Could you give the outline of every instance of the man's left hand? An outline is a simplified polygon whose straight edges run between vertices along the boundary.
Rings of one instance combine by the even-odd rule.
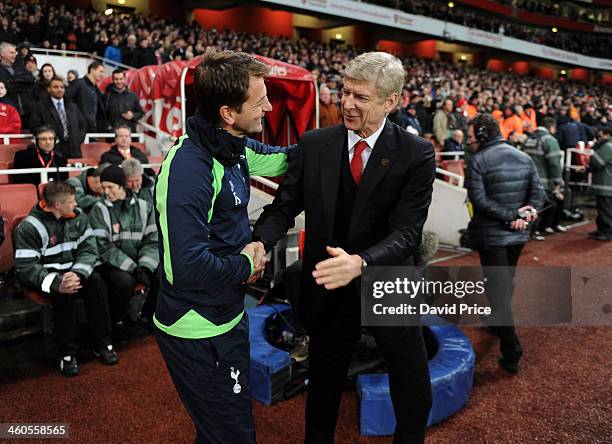
[[[323,285],[327,290],[331,290],[346,286],[354,279],[361,275],[362,265],[362,258],[358,255],[350,255],[341,248],[336,248],[327,246],[326,249],[331,258],[320,262],[316,264],[315,269],[312,274],[318,285]]]
[[[134,115],[131,110],[126,112],[121,114],[124,119],[128,120],[132,120],[134,116]]]

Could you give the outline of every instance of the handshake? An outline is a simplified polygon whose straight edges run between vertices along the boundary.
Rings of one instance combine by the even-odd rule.
[[[252,242],[248,244],[241,250],[241,254],[245,254],[252,258],[254,266],[254,270],[250,277],[246,281],[247,284],[252,284],[256,282],[262,275],[266,265],[267,261],[265,248],[262,242],[256,241],[258,242]]]

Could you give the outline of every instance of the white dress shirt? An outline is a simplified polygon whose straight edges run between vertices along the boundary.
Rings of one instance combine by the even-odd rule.
[[[355,146],[359,141],[363,140],[367,143],[368,147],[362,151],[361,158],[362,156],[362,167],[363,165],[362,173],[365,168],[369,158],[378,139],[386,123],[386,119],[384,119],[381,125],[375,132],[365,139],[364,139],[351,130],[348,130],[348,139],[349,161],[349,165],[352,160],[354,154]]]

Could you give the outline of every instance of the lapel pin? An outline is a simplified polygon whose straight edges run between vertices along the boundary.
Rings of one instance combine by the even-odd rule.
[[[382,158],[380,162],[381,166],[386,167],[390,165],[390,159],[386,158]]]

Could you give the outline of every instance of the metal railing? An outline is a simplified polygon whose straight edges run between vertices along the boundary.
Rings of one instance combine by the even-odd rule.
[[[576,156],[573,156],[572,153],[576,153],[578,155],[586,155],[590,156],[594,150],[587,148],[566,148],[566,153],[563,165],[564,165],[565,174],[567,181],[567,185],[590,187],[592,184],[592,173],[587,170],[584,165],[573,164],[573,161]],[[572,181],[569,180],[570,175],[571,171],[583,172],[587,172],[586,182]]]
[[[40,48],[31,48],[31,52],[37,54],[50,55],[54,55],[64,57],[70,57],[87,58],[96,60],[101,62],[106,65],[112,66],[126,70],[133,69],[133,67],[128,65],[123,64],[91,53],[69,50],[54,49]]]
[[[33,140],[34,135],[30,134],[24,134],[18,133],[20,134],[1,134],[0,136],[2,139],[2,143],[6,145],[7,144],[11,144],[10,139],[28,139]]]
[[[76,166],[52,168],[40,168],[10,169],[0,169],[0,175],[36,174],[34,173],[40,173],[41,183],[45,183],[49,182],[48,177],[49,173],[78,172],[92,168],[97,168],[97,166],[91,165],[92,166],[85,165],[80,166]],[[145,168],[154,168],[159,167],[162,163],[148,163],[141,165]]]
[[[437,167],[436,170],[436,174],[438,174],[449,177],[451,179],[449,182],[450,184],[455,185],[461,188],[465,187],[464,186],[465,177],[462,175],[448,171],[444,169]]]
[[[87,133],[85,137],[85,139],[83,143],[91,143],[91,139],[94,138],[110,138],[114,139],[115,137],[115,133]],[[132,141],[135,137],[139,143],[144,143],[144,134],[140,133],[131,133]]]

